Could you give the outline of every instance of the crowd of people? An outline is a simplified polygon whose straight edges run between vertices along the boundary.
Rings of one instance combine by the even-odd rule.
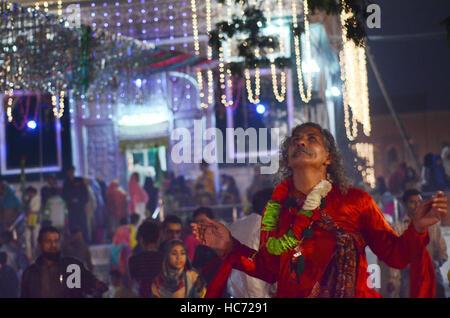
[[[236,205],[242,202],[234,177],[225,174],[220,176],[220,187],[217,192],[214,182],[214,173],[210,171],[207,162],[200,163],[202,174],[191,184],[182,176],[175,177],[173,173],[167,171],[158,187],[151,177],[147,177],[142,187],[138,173],[132,173],[126,192],[115,179],[108,186],[100,179],[75,177],[74,167],[69,168],[62,188],[58,187],[56,178],[50,174],[46,178],[46,184],[39,190],[30,186],[24,190],[22,200],[14,193],[14,189],[4,181],[0,185],[0,297],[107,297],[116,298],[139,297],[168,297],[197,298],[206,296],[207,287],[222,264],[221,259],[215,250],[199,243],[191,230],[190,223],[204,224],[209,220],[220,219],[212,208],[217,205]],[[388,186],[382,177],[377,179],[377,186],[373,195],[386,220],[398,235],[405,232],[422,198],[422,192],[448,189],[447,158],[429,154],[425,160],[420,179],[413,169],[402,163],[389,179]],[[260,174],[256,166],[254,178],[246,194],[252,203],[251,208],[245,216],[237,220],[219,220],[227,225],[233,237],[249,247],[257,250],[260,244],[260,229],[263,211],[273,192],[273,185],[268,176]],[[267,283],[234,269],[227,282],[225,297],[274,297],[276,285]],[[430,242],[427,247],[436,272],[436,297],[445,297],[444,281],[439,269],[448,259],[447,248],[438,224],[429,228]],[[385,297],[409,297],[409,267],[403,270],[394,270],[379,260],[383,276],[380,293]],[[110,244],[110,269],[108,282],[101,282],[95,275],[89,246],[95,244]],[[63,283],[67,278],[67,267],[71,264],[79,265],[82,284],[80,288],[74,289]],[[162,199],[166,209],[165,218],[162,223],[154,219],[153,214]],[[180,208],[198,206],[193,212],[188,214],[185,223],[173,213]],[[24,211],[26,216],[21,223],[17,223],[19,212]]]

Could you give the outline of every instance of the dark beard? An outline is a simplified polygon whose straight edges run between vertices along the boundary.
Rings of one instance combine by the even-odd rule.
[[[59,252],[42,252],[42,256],[46,259],[53,262],[58,262],[60,258],[61,253]]]

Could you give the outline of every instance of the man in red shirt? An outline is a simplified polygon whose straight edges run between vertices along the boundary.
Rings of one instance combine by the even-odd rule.
[[[329,131],[314,123],[305,123],[294,128],[291,135],[282,143],[279,173],[283,180],[275,189],[271,199],[265,209],[262,221],[260,247],[258,251],[253,250],[232,238],[227,228],[219,223],[208,219],[206,223],[192,225],[193,233],[200,242],[216,250],[224,260],[221,268],[208,287],[207,297],[222,297],[230,271],[234,268],[270,283],[278,283],[276,297],[380,297],[371,284],[365,252],[366,245],[388,266],[401,269],[409,264],[411,269],[411,297],[434,297],[435,280],[433,266],[429,255],[425,248],[429,241],[427,228],[440,221],[446,213],[447,201],[441,191],[431,199],[423,202],[417,209],[416,215],[403,235],[398,236],[385,220],[382,213],[370,195],[363,191],[349,186],[344,175],[342,160],[333,137]]]

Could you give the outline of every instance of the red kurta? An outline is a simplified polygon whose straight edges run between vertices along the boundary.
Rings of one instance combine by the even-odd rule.
[[[391,228],[384,218],[382,213],[370,195],[363,191],[355,188],[351,188],[344,195],[334,186],[327,196],[324,211],[334,220],[335,224],[348,233],[353,233],[362,239],[357,241],[357,256],[356,283],[354,287],[354,297],[381,297],[374,289],[368,286],[367,262],[365,252],[365,246],[369,246],[378,258],[393,268],[402,269],[411,263],[411,297],[434,297],[435,281],[434,271],[431,259],[425,248],[429,241],[428,232],[421,234],[417,233],[412,225],[399,237]],[[290,262],[294,251],[287,251],[278,256],[269,254],[264,244],[254,258],[254,265],[247,259],[253,255],[255,251],[236,241],[232,252],[225,258],[222,266],[208,287],[207,297],[222,297],[232,267],[269,283],[278,282],[276,297],[285,298],[293,297],[298,298],[308,297],[316,283],[322,280],[326,269],[333,257],[336,243],[336,238],[334,233],[315,226],[312,238],[305,240],[302,244],[305,261],[305,270],[298,279],[292,276]],[[280,237],[288,231],[295,217],[289,212],[288,208],[282,207],[275,237]],[[292,183],[288,182],[288,186],[292,187]]]

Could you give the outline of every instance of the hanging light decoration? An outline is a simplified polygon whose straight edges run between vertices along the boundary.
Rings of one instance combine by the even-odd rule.
[[[296,5],[295,0],[291,0],[292,14],[293,23],[294,31],[294,43],[296,66],[297,74],[297,78],[299,89],[300,95],[303,102],[307,103],[311,100],[312,90],[312,76],[311,72],[307,72],[307,83],[306,95],[305,93],[303,81],[302,67],[300,45],[300,35],[295,34],[295,30],[298,28],[297,13],[297,9]],[[307,0],[304,0],[303,3],[304,17],[305,39],[305,43],[306,55],[307,61],[310,61],[310,30],[308,18],[309,13]]]
[[[356,143],[354,146],[357,156],[365,161],[365,166],[358,165],[357,169],[361,172],[364,182],[368,183],[373,189],[376,183],[374,167],[374,150],[373,144],[369,143]]]
[[[345,27],[342,27],[342,32],[343,48],[340,53],[340,62],[342,85],[342,89],[344,109],[344,114],[345,126],[347,138],[351,141],[355,140],[358,134],[358,129],[357,125],[358,121],[362,125],[364,134],[370,137],[371,128],[369,106],[368,87],[365,48],[356,46],[352,40],[347,40],[347,33]],[[342,26],[344,26],[345,22],[353,13],[349,12],[347,13],[343,10],[340,17]],[[351,111],[351,120],[350,117],[350,109]]]
[[[277,101],[281,103],[285,100],[286,90],[286,73],[283,71],[281,71],[281,76],[280,80],[281,84],[281,92],[279,92],[278,87],[278,83],[276,71],[275,60],[274,55],[273,57],[274,49],[270,47],[270,52],[272,55],[270,58],[270,65],[271,71],[273,92]],[[266,0],[266,15],[269,26],[271,22],[271,15],[270,0]],[[282,57],[285,55],[284,40],[283,36],[280,33],[279,40],[280,53]],[[283,15],[283,0],[277,0],[278,15],[280,19]]]
[[[200,55],[200,47],[198,31],[197,8],[196,4],[196,0],[191,0],[192,17],[192,21],[194,42],[194,47],[195,55],[198,56]],[[213,93],[212,82],[213,80],[212,71],[209,70],[207,74],[208,86],[208,95],[207,99],[208,103],[200,102],[201,108],[207,108],[209,104],[211,104],[213,100]],[[202,100],[205,96],[203,84],[203,79],[201,71],[197,71],[197,80],[200,92],[200,100]],[[207,16],[207,32],[211,32],[211,4],[210,0],[207,0],[206,6]],[[212,57],[212,51],[208,45],[207,54]]]
[[[254,95],[251,86],[250,70],[246,69],[245,70],[246,87],[247,91],[248,99],[252,104],[258,104],[260,101],[260,68],[256,66],[255,71],[255,90]],[[259,58],[260,57],[259,53],[259,49],[255,49],[255,57]]]

